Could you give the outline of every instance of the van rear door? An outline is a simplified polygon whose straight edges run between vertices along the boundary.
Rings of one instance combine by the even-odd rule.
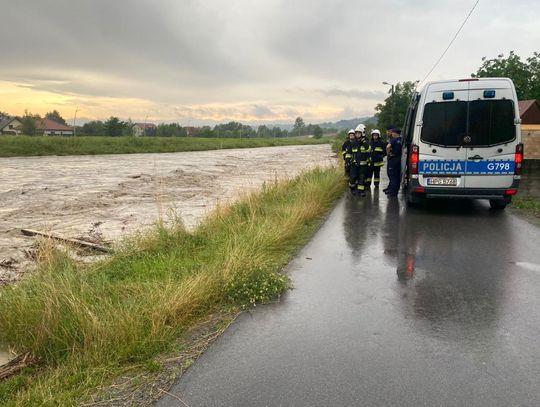
[[[467,118],[468,84],[460,82],[430,84],[427,90],[423,107],[419,145],[419,164],[418,168],[420,185],[427,187],[464,187],[464,177],[466,166],[466,149],[462,147],[462,141],[467,133]]]
[[[469,95],[469,125],[468,136],[463,141],[464,149],[467,157],[466,182],[466,188],[509,188],[513,182],[515,165],[514,160],[516,146],[519,141],[519,125],[517,127],[515,99],[511,85],[506,81],[500,81],[491,89],[487,89],[484,80],[471,84]]]

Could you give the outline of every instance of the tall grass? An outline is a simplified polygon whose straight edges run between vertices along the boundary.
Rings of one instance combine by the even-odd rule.
[[[273,298],[289,286],[289,278],[279,272],[313,233],[321,218],[344,189],[340,170],[332,168],[314,170],[289,181],[266,186],[260,193],[248,195],[230,207],[218,208],[194,233],[187,232],[179,222],[170,228],[158,224],[151,234],[132,238],[121,245],[118,252],[107,261],[89,266],[75,264],[66,253],[50,248],[44,251],[38,272],[16,286],[0,290],[0,343],[25,351],[30,351],[44,362],[44,368],[0,384],[0,403],[10,406],[27,405],[73,405],[93,392],[96,387],[108,382],[122,371],[143,364],[157,355],[170,349],[182,334],[204,317],[217,311],[236,309]]]
[[[296,137],[290,138],[184,138],[174,137],[97,137],[79,136],[70,138],[51,136],[0,136],[0,157],[58,155],[85,155],[108,154],[145,153],[155,153],[210,150],[220,149],[266,147],[273,146],[329,143],[330,138],[326,137],[319,139]]]

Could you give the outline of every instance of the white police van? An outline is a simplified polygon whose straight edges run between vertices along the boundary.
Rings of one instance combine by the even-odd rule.
[[[419,93],[414,95],[406,116],[402,137],[403,143],[402,171],[404,188],[408,204],[418,204],[423,198],[461,198],[488,199],[493,209],[504,209],[518,189],[523,157],[523,145],[521,141],[520,119],[516,92],[512,81],[507,78],[475,78],[471,79],[429,82]]]

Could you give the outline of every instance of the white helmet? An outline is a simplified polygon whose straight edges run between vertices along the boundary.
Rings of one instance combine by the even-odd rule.
[[[377,129],[375,129],[370,133],[373,134],[371,135],[376,134],[380,137],[381,134],[379,130]]]
[[[350,135],[351,134],[355,134],[355,130],[354,129],[350,129],[347,134]]]
[[[365,125],[361,123],[355,128],[355,129],[356,132],[360,132],[364,133],[365,131]]]

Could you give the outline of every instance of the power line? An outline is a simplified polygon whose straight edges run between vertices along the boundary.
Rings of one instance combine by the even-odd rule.
[[[431,69],[417,86],[418,86],[424,82],[434,70],[436,68],[447,52],[465,25],[480,1],[481,0],[477,0],[471,9],[463,22],[444,51],[436,62]]]

